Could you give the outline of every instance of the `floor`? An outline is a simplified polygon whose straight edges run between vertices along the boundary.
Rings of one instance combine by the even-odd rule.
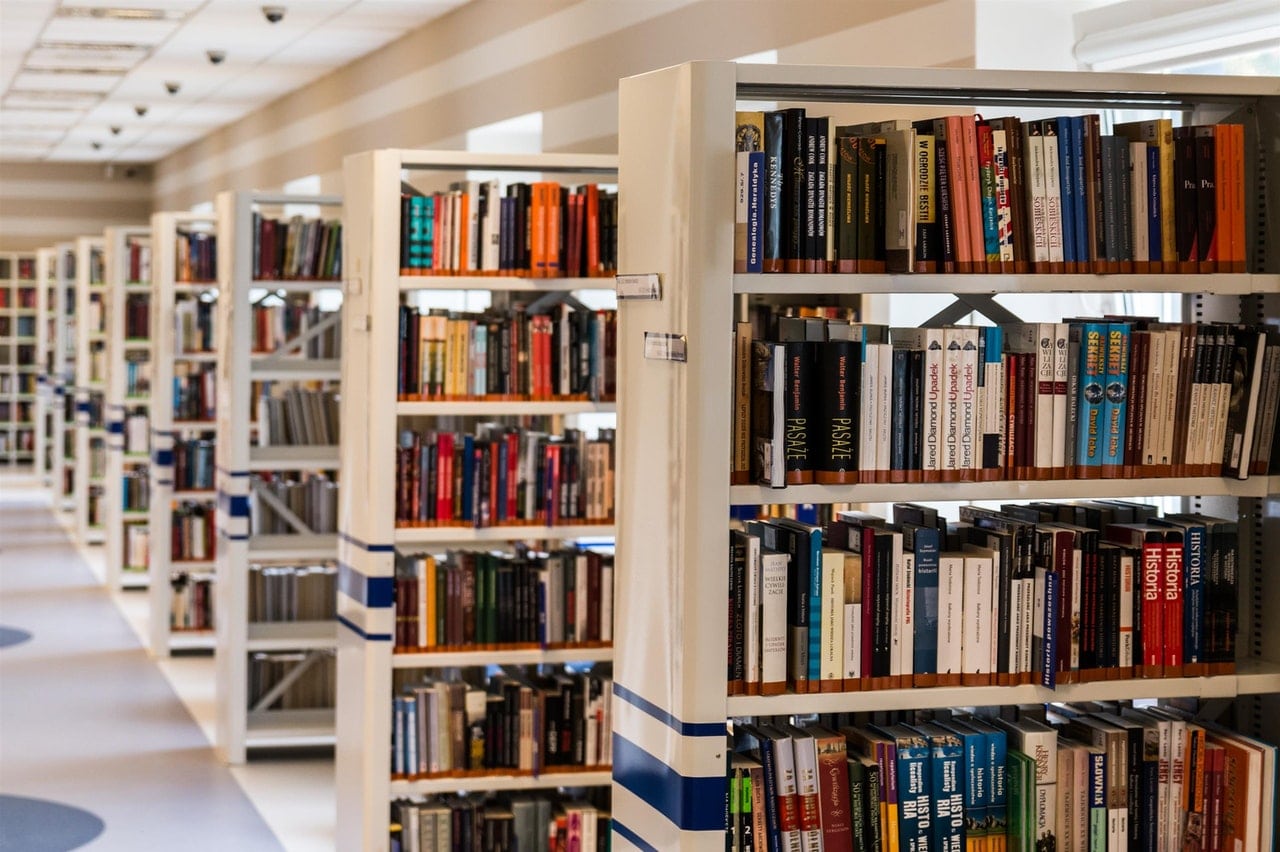
[[[0,477],[0,852],[50,852],[80,848],[92,850],[174,849],[315,852],[334,849],[334,783],[331,753],[258,756],[245,766],[227,768],[211,749],[214,725],[214,664],[211,655],[152,659],[145,648],[146,592],[108,592],[102,585],[102,548],[78,548],[65,528],[69,519],[51,510],[48,495],[28,480]]]

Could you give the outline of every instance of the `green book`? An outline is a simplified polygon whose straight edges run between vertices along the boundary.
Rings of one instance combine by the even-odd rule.
[[[1031,757],[1019,751],[1010,749],[1007,754],[1008,810],[1008,852],[1035,852],[1035,762]]]

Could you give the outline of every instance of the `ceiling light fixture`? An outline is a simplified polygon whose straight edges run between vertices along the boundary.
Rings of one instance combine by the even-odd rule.
[[[113,125],[109,128],[112,135],[119,135],[122,131],[122,127],[118,125]]]
[[[180,91],[181,85],[178,81],[165,81],[164,86],[165,90],[171,95],[175,95]]]
[[[63,75],[65,74],[103,76],[122,76],[126,73],[126,69],[120,68],[104,68],[96,66],[40,66],[24,65],[20,71],[34,73]]]
[[[138,117],[145,117],[148,111],[148,106],[144,105],[134,105],[134,111]]]
[[[100,150],[102,147],[102,143],[98,141],[91,141],[91,147],[95,150]]]
[[[119,7],[102,7],[60,6],[55,13],[55,17],[64,18],[85,18],[150,21],[165,20],[182,20],[186,14],[177,10]]]

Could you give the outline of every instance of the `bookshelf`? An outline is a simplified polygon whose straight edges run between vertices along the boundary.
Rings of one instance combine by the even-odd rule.
[[[320,222],[337,217],[342,197],[226,191],[215,200],[219,234],[217,340],[218,545],[216,560],[218,751],[227,763],[242,764],[251,748],[332,744],[334,706],[272,707],[291,683],[308,678],[308,670],[331,666],[336,643],[336,622],[331,618],[270,622],[253,620],[252,573],[273,566],[333,565],[338,549],[336,532],[316,531],[294,513],[289,534],[255,532],[253,515],[272,514],[281,503],[267,485],[273,474],[287,483],[312,475],[333,479],[339,460],[338,442],[302,444],[268,443],[271,437],[260,417],[259,397],[297,390],[338,390],[339,358],[309,357],[309,350],[337,329],[342,282],[311,271],[274,278],[263,268],[272,237],[259,223],[259,217],[290,226],[290,241],[297,243],[296,256],[302,257],[309,233],[318,247],[321,227],[310,225],[315,217],[296,214],[297,209],[320,212]],[[277,653],[290,666],[264,694],[250,697],[251,657]],[[326,298],[327,311],[307,314],[305,324],[272,341],[261,340],[263,324],[274,321],[260,312],[320,309],[319,300]]]
[[[205,351],[197,317],[210,315],[219,290],[210,270],[192,262],[189,235],[200,235],[206,240],[216,233],[216,216],[175,212],[157,212],[150,217],[151,261],[150,338],[153,369],[151,379],[151,425],[149,581],[150,646],[153,656],[168,656],[172,652],[209,652],[215,647],[214,626],[194,616],[176,625],[182,590],[188,590],[193,614],[203,602],[211,605],[216,537],[198,519],[212,517],[214,502],[212,443],[215,424],[212,416],[188,419],[189,411],[176,412],[175,380],[212,365],[216,357],[211,344]],[[175,537],[183,537],[187,520],[195,530],[186,534],[199,544],[175,559]],[[198,464],[194,456],[202,450],[205,456]],[[197,451],[186,455],[185,448],[195,446]],[[190,476],[200,476],[193,488]]]
[[[34,437],[38,363],[36,356],[37,288],[36,255],[31,252],[0,253],[0,467],[10,470],[31,468],[34,457]]]
[[[427,194],[468,176],[468,170],[501,175],[504,181],[615,182],[617,158],[597,155],[488,155],[463,152],[381,150],[345,158],[343,220],[347,224],[343,324],[339,538],[337,762],[338,847],[388,850],[388,809],[393,799],[451,792],[599,787],[610,784],[609,767],[549,767],[540,776],[499,769],[482,773],[454,772],[452,777],[393,778],[389,744],[392,739],[393,683],[414,669],[478,673],[484,667],[539,667],[612,661],[611,646],[550,649],[533,644],[501,650],[489,646],[403,654],[394,651],[397,553],[442,553],[450,547],[490,550],[496,545],[528,539],[565,541],[613,534],[612,523],[467,527],[397,525],[397,451],[400,430],[417,428],[470,429],[476,422],[533,417],[550,418],[558,424],[576,415],[614,412],[612,403],[553,399],[529,402],[508,400],[398,401],[397,384],[401,306],[445,293],[488,294],[495,309],[574,291],[612,290],[612,278],[535,278],[504,274],[402,275],[399,252],[402,180]]]
[[[37,250],[36,270],[37,274],[37,332],[36,355],[38,368],[37,377],[37,395],[35,407],[34,450],[34,473],[42,487],[53,489],[53,445],[54,415],[60,411],[55,406],[55,378],[54,363],[57,334],[56,306],[58,293],[57,284],[56,252],[52,247]]]
[[[76,475],[74,491],[75,528],[81,544],[102,544],[105,540],[104,510],[107,444],[103,408],[106,386],[106,356],[109,315],[104,262],[105,242],[102,236],[76,238],[76,280],[75,443]]]
[[[74,241],[56,244],[54,251],[56,293],[51,310],[55,326],[51,343],[53,348],[52,409],[50,441],[51,475],[56,506],[64,510],[74,509],[75,471],[75,368],[77,348],[76,325],[76,246]]]
[[[142,589],[148,585],[149,493],[150,390],[151,350],[149,316],[151,294],[150,271],[150,230],[146,226],[107,228],[104,234],[107,312],[107,369],[104,405],[107,433],[106,497],[105,506],[106,581],[109,588]]]
[[[1183,123],[1218,120],[1232,113],[1258,116],[1264,133],[1274,137],[1280,93],[1276,80],[1134,75],[891,69],[692,63],[622,80],[620,90],[620,191],[627,205],[622,220],[620,271],[659,274],[663,286],[660,300],[623,302],[619,322],[619,437],[618,600],[614,718],[613,836],[622,848],[723,849],[727,722],[734,717],[991,705],[1058,700],[1249,696],[1239,705],[1259,729],[1280,688],[1280,635],[1263,627],[1261,615],[1280,595],[1264,554],[1275,542],[1276,477],[962,483],[787,487],[731,486],[726,436],[732,433],[732,326],[744,301],[918,292],[959,294],[1148,291],[1184,294],[1185,311],[1199,319],[1251,321],[1276,318],[1280,280],[1275,229],[1262,230],[1257,208],[1248,212],[1256,275],[734,275],[734,111],[743,103],[807,104],[820,116],[850,104],[877,121],[908,108],[944,109],[1085,111],[1111,108],[1181,112]],[[722,602],[729,582],[724,533],[730,506],[763,503],[1000,500],[1181,495],[1191,510],[1240,518],[1241,626],[1236,673],[1225,676],[1075,683],[1058,687],[967,687],[775,696],[729,696],[725,657],[728,616]],[[645,332],[681,335],[687,344],[688,363],[644,357]],[[1266,186],[1266,209],[1277,209],[1276,186]],[[1273,174],[1280,162],[1268,151],[1265,168]]]

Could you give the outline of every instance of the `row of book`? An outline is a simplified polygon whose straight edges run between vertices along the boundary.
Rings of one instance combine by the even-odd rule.
[[[215,444],[213,440],[198,438],[175,439],[173,447],[173,487],[175,491],[210,491],[214,488],[215,460]]]
[[[126,263],[127,283],[149,283],[151,279],[152,259],[150,242],[148,238],[145,242],[140,240],[129,240],[126,245],[127,258]]]
[[[210,573],[176,572],[171,580],[171,595],[170,628],[174,631],[206,631],[214,629],[214,597],[213,578]]]
[[[455,550],[440,558],[427,554],[396,554],[394,651],[406,653],[529,647],[606,647],[613,639],[613,554],[589,549],[568,549],[546,553],[507,553]]]
[[[250,564],[249,569],[249,596],[248,619],[251,623],[272,622],[316,621],[333,619],[336,607],[337,573],[334,564],[298,565],[264,565]]]
[[[520,675],[500,673],[479,682],[422,678],[405,685],[393,700],[392,755],[393,778],[457,777],[523,773],[535,776],[560,767],[607,768],[612,758],[611,721],[612,674],[602,665],[598,671]]]
[[[331,650],[312,651],[258,652],[249,654],[247,706],[255,711],[264,711],[332,708],[336,705],[337,680],[335,656]],[[287,687],[265,706],[259,707],[259,703],[274,691],[285,678],[291,678]],[[297,673],[298,667],[304,667],[301,673]]]
[[[145,466],[126,470],[121,477],[121,487],[122,509],[126,512],[140,512],[148,510],[150,503],[150,478],[148,470]]]
[[[216,540],[215,521],[215,511],[212,507],[196,501],[178,501],[171,512],[171,547],[170,558],[174,563],[212,561],[215,557]]]
[[[18,257],[14,266],[15,259],[6,258],[0,259],[0,281],[7,281],[15,278],[21,281],[34,281],[36,276],[36,260],[32,257]]]
[[[122,567],[124,571],[144,573],[148,570],[150,562],[150,540],[149,527],[144,523],[125,524],[122,545]]]
[[[562,301],[545,314],[529,314],[522,304],[505,312],[459,313],[433,309],[424,315],[408,305],[400,308],[398,396],[405,400],[578,398],[609,401],[616,395],[616,310],[588,310]]]
[[[1246,476],[1269,471],[1280,409],[1280,331],[1271,326],[1157,322],[1146,318],[1126,317],[968,327],[896,328],[815,317],[781,316],[764,338],[746,321],[736,329],[733,482],[757,481],[777,487],[799,483],[910,482],[1154,476]]]
[[[194,298],[181,298],[176,300],[173,308],[175,317],[175,352],[189,354],[210,353],[214,351],[214,336],[215,306],[213,302]]]
[[[150,293],[130,293],[126,295],[123,314],[124,333],[127,340],[142,341],[150,338]]]
[[[14,375],[5,374],[0,376],[0,394],[32,394],[36,392],[35,375],[25,373]]]
[[[1245,272],[1245,139],[1243,125],[1227,124],[1174,127],[1170,118],[1122,123],[1104,136],[1099,114],[1033,120],[957,115],[919,121],[897,120],[838,126],[827,117],[808,116],[801,107],[767,112],[738,112],[736,135],[735,271],[742,272]]]
[[[148,356],[137,352],[126,353],[124,365],[125,369],[125,398],[145,397],[149,396],[151,389],[152,367]]]
[[[327,221],[294,216],[287,220],[271,218],[254,211],[251,224],[253,237],[252,276],[255,280],[335,280],[340,278],[342,267],[342,222],[336,219]]]
[[[864,512],[842,512],[825,529],[785,518],[750,522],[731,534],[728,657],[729,693],[774,694],[939,686],[1036,684],[1053,689],[1060,682],[1224,674],[1234,672],[1239,590],[1237,522],[1193,514],[1158,515],[1154,506],[1120,501],[1006,505],[999,510],[962,506],[958,522],[947,522],[935,510],[914,504],[894,504],[893,523]]]
[[[310,335],[308,339],[289,354],[300,357],[332,359],[340,356],[340,326],[334,313],[309,304],[306,297],[290,299],[280,304],[258,304],[253,306],[251,325],[251,351],[258,354],[274,352],[300,336]]]
[[[105,521],[105,507],[104,503],[105,493],[104,487],[99,484],[91,484],[87,490],[86,524],[92,528],[101,528]]]
[[[262,446],[304,445],[317,446],[330,446],[338,443],[339,427],[339,398],[337,390],[310,390],[294,387],[272,389],[259,395],[257,408],[258,442]]]
[[[308,527],[309,532],[321,534],[337,532],[338,483],[323,473],[304,472],[295,474],[261,474],[254,480],[250,495],[250,524],[253,534],[290,534],[298,532],[284,513],[278,510],[277,503]]]
[[[0,453],[6,453],[12,451],[31,451],[34,446],[33,434],[29,431],[16,431],[14,432],[0,432]]]
[[[213,421],[215,416],[216,386],[216,372],[212,365],[179,361],[174,364],[173,389],[173,419],[179,421]]]
[[[180,283],[206,283],[215,282],[217,278],[217,238],[215,234],[207,231],[191,231],[178,229],[176,233],[176,259],[175,280]]]
[[[581,430],[567,429],[559,436],[530,428],[509,427],[493,423],[476,426],[476,435],[444,431],[402,431],[396,454],[396,521],[398,526],[452,526],[477,528],[510,525],[557,525],[569,523],[611,523],[614,504],[614,430],[602,429],[594,440]]]
[[[0,317],[0,337],[8,337],[12,336],[23,337],[34,337],[36,333],[36,318],[32,316],[18,316],[13,318],[7,317]]]
[[[737,850],[803,849],[809,852],[990,849],[1113,852],[1120,850],[1263,850],[1273,848],[1276,777],[1276,747],[1171,709],[1098,704],[1037,707],[1030,713],[1011,712],[1000,718],[957,714],[903,714],[904,721],[875,724],[840,724],[838,718],[800,726],[779,721],[735,725],[730,764],[726,848]]]
[[[434,797],[419,801],[403,799],[392,802],[391,852],[449,852],[478,849],[488,852],[607,852],[611,847],[611,818],[607,794],[567,796],[552,790],[495,795],[491,797],[467,796]]]
[[[503,190],[498,181],[455,181],[447,191],[425,195],[409,191],[401,195],[400,267],[402,275],[514,274],[540,278],[608,276],[617,268],[617,195],[594,184],[570,188],[554,182],[511,183]]]

